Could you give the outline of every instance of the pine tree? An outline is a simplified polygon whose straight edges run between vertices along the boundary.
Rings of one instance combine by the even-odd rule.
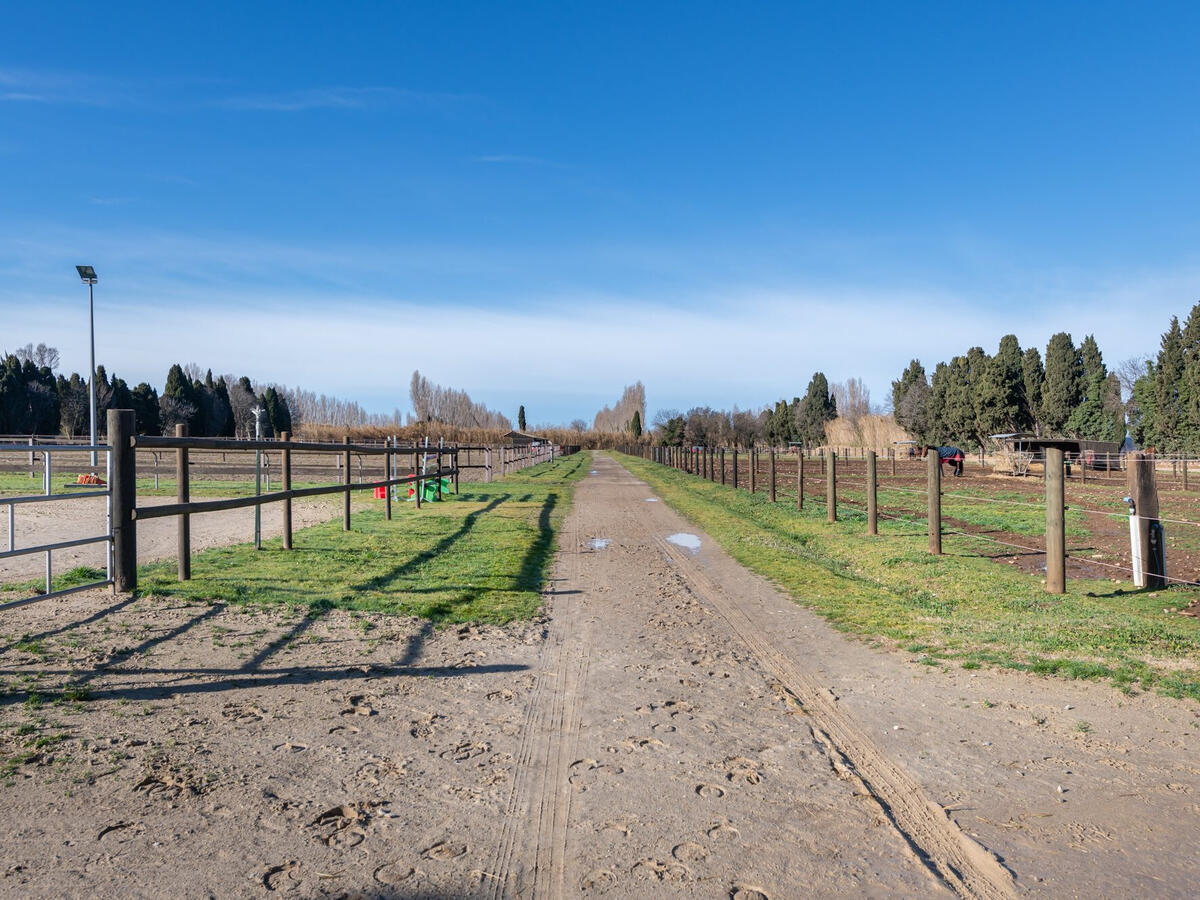
[[[518,412],[518,430],[523,433],[526,429],[526,415],[524,406],[520,404]]]
[[[1172,317],[1169,329],[1162,337],[1160,350],[1155,370],[1154,399],[1153,445],[1162,450],[1174,450],[1178,448],[1184,423],[1181,390],[1185,367],[1182,332],[1177,317]]]
[[[189,430],[194,430],[198,423],[199,409],[193,385],[178,363],[170,368],[160,401],[160,407],[165,400],[172,409],[172,418],[189,426]]]
[[[892,382],[893,414],[897,422],[912,438],[922,442],[928,441],[931,393],[925,370],[918,359],[913,359],[898,380]]]
[[[1019,431],[1026,427],[1029,417],[1026,403],[1022,367],[1022,353],[1017,337],[1010,334],[1001,339],[997,354],[984,366],[976,388],[976,402],[979,431],[984,437],[996,433],[1010,433]]]
[[[161,425],[158,393],[147,383],[143,382],[138,384],[132,391],[132,407],[135,413],[136,430],[139,434],[148,435],[156,435],[161,434]]]
[[[1054,435],[1061,434],[1072,414],[1084,398],[1083,363],[1079,350],[1075,348],[1069,333],[1059,333],[1052,336],[1047,347],[1045,363],[1045,377],[1042,402],[1042,421],[1047,432]]]
[[[818,372],[813,375],[803,399],[798,419],[800,437],[806,447],[816,447],[824,444],[826,423],[836,418],[837,414],[836,403],[830,394],[827,378],[823,373]]]
[[[1021,428],[1031,430],[1040,437],[1042,430],[1043,389],[1045,378],[1045,373],[1040,352],[1036,347],[1029,347],[1022,356],[1022,376],[1024,395],[1024,406],[1027,418]]]
[[[635,440],[640,439],[642,432],[642,427],[640,411],[635,410],[631,422],[630,431]]]

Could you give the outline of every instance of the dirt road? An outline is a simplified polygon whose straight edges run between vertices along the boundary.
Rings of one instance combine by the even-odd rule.
[[[1125,696],[1104,685],[925,667],[845,637],[736,563],[613,461],[602,456],[577,491],[547,592],[548,616],[530,626],[434,630],[422,622],[334,613],[317,620],[226,608],[84,597],[14,610],[3,628],[1,740],[11,741],[38,715],[69,736],[26,759],[10,762],[0,846],[0,895],[25,896],[647,897],[978,896],[1190,895],[1200,873],[1184,839],[1200,821],[1196,705],[1147,695]],[[87,703],[30,709],[28,683],[48,693],[66,684],[87,686]]]

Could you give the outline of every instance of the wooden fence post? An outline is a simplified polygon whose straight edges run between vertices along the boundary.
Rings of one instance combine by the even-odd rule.
[[[776,501],[776,455],[773,447],[769,452],[769,500],[773,505]]]
[[[107,414],[107,438],[112,452],[112,525],[114,572],[114,587],[117,591],[130,592],[137,590],[137,553],[135,509],[136,505],[136,482],[135,451],[131,444],[136,429],[134,412],[130,410],[110,410]]]
[[[190,564],[190,516],[185,513],[177,517],[177,569],[178,579],[182,581],[190,580],[191,569]],[[190,487],[189,454],[187,448],[178,448],[176,452],[176,478],[177,484],[176,497],[177,503],[187,503],[190,499]],[[185,439],[188,435],[188,425],[180,423],[175,425],[175,437]]]
[[[723,487],[726,483],[725,462],[725,449],[721,448],[719,452],[720,460],[720,482]]]
[[[752,448],[749,452],[750,484],[750,493],[752,494],[756,492],[757,451]]]
[[[940,459],[936,452],[929,452],[927,456],[928,527],[929,543],[929,552],[936,555],[941,555],[942,551],[941,492],[941,464]]]
[[[384,481],[391,481],[393,477],[393,439],[385,436],[384,440],[385,446],[384,460],[385,464],[385,470]],[[389,522],[392,518],[392,500],[393,486],[389,484],[385,488],[385,519]]]
[[[1189,490],[1189,461],[1186,455],[1181,461],[1182,467],[1182,488],[1185,492]]]
[[[421,453],[421,461],[419,467],[417,461],[417,454],[414,450],[413,457],[413,473],[416,478],[411,484],[414,488],[414,496],[417,509],[421,509],[422,503],[423,483],[420,476],[424,467],[424,452]],[[501,449],[502,471],[504,466],[504,462],[503,449]]]
[[[1048,593],[1065,594],[1065,569],[1064,454],[1061,448],[1047,447],[1046,452],[1046,589]]]
[[[827,520],[831,524],[837,521],[837,455],[835,450],[831,448],[827,452],[828,459],[826,469],[826,486]]]
[[[797,451],[798,464],[797,469],[797,510],[803,510],[804,506],[805,451],[802,448]]]
[[[868,535],[878,535],[877,481],[877,452],[870,449],[867,456],[867,499]]]
[[[1159,564],[1161,557],[1165,564],[1165,552],[1161,546],[1162,535],[1155,472],[1155,456],[1136,452],[1127,456],[1129,493],[1134,505],[1135,520],[1143,572],[1143,587],[1157,588],[1165,585],[1166,566]]]
[[[438,501],[442,501],[442,478],[441,474],[442,468],[442,460],[443,452],[440,446],[436,453],[436,469],[437,475],[435,487],[436,489],[436,497]]]
[[[290,445],[291,433],[286,431],[280,434],[282,444],[281,459],[283,492],[290,492],[292,488],[292,462]],[[290,497],[284,501],[283,510],[283,530],[282,541],[284,550],[293,550],[292,539],[292,501]]]
[[[738,486],[738,452],[735,447],[732,452],[732,487],[736,490]]]
[[[351,483],[351,477],[350,473],[351,465],[351,451],[348,449],[350,444],[350,438],[348,435],[344,437],[343,442],[346,447],[344,454],[343,479],[343,484],[348,488]],[[347,488],[344,492],[343,517],[343,527],[344,531],[351,531],[351,494]]]
[[[895,448],[890,448],[889,453],[891,464],[891,473],[894,478],[897,473],[897,456]]]

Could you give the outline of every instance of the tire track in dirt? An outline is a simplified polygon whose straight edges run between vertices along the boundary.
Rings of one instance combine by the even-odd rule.
[[[836,700],[818,680],[800,670],[788,656],[778,651],[770,639],[770,624],[755,620],[751,612],[724,590],[680,548],[674,548],[648,527],[643,517],[630,515],[630,529],[641,532],[681,574],[699,597],[719,613],[767,671],[780,682],[792,702],[812,719],[814,735],[825,747],[833,769],[877,803],[884,815],[933,876],[962,897],[1007,898],[1017,896],[1011,874],[990,852],[963,833],[940,806],[930,801],[918,783],[906,772],[893,762],[836,706]]]
[[[485,896],[493,900],[505,897],[563,897],[571,800],[569,773],[576,756],[580,722],[579,701],[586,678],[591,653],[576,589],[581,548],[577,530],[564,533],[559,552],[567,554],[569,576],[560,583],[568,587],[556,594],[548,632],[539,661],[539,676],[526,704],[522,741],[515,763],[516,774],[505,812],[503,830],[491,872],[481,874],[490,881]]]

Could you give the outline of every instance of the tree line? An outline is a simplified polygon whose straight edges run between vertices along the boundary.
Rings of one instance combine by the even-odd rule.
[[[173,433],[176,424],[186,424],[191,434],[199,436],[251,436],[255,433],[254,410],[261,407],[263,435],[269,437],[296,426],[287,389],[275,385],[259,386],[246,377],[221,376],[214,379],[211,369],[201,376],[199,365],[171,365],[162,392],[144,381],[134,386],[97,365],[95,381],[98,435],[105,434],[107,409],[133,409],[138,433],[150,435]],[[81,436],[89,435],[89,388],[86,376],[54,374],[59,358],[58,351],[43,344],[35,348],[30,344],[0,359],[0,433]]]
[[[846,391],[846,385],[835,385],[832,390],[825,375],[819,371],[812,376],[804,396],[778,402],[773,406],[758,411],[730,410],[717,410],[710,407],[696,407],[684,413],[674,410],[660,410],[656,415],[653,424],[657,441],[664,446],[730,446],[748,448],[759,446],[784,446],[792,442],[800,442],[807,446],[816,447],[825,443],[826,425],[838,417],[838,404],[835,393]],[[856,404],[860,402],[865,390],[859,381],[849,391]]]
[[[1040,437],[1067,437],[1120,443],[1125,437],[1127,412],[1119,373],[1108,369],[1095,338],[1088,334],[1077,347],[1069,333],[1061,332],[1050,337],[1044,357],[1036,346],[1022,349],[1015,335],[1004,335],[994,356],[977,347],[936,366],[930,379],[920,361],[915,358],[892,385],[893,412],[897,421],[915,440],[924,443],[949,443],[968,448],[983,446],[994,433],[1031,433]]]
[[[1200,453],[1200,302],[1193,307],[1182,327],[1177,317],[1172,317],[1167,331],[1162,334],[1157,357],[1138,360],[1140,370],[1132,385],[1131,398],[1127,408],[1130,433],[1138,445],[1169,452]]]

